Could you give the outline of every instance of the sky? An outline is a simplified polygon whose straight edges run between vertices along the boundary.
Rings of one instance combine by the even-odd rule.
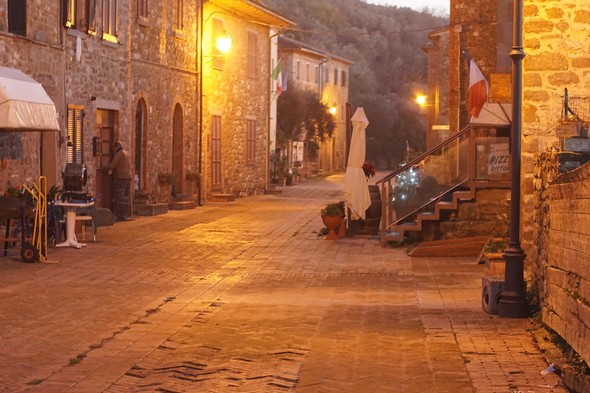
[[[365,0],[366,2],[374,4],[387,5],[402,7],[408,7],[421,12],[424,8],[428,8],[434,10],[435,15],[444,14],[449,14],[449,6],[450,0]]]

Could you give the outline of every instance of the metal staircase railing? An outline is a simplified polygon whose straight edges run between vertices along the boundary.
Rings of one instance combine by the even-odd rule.
[[[425,153],[407,163],[397,170],[383,177],[375,183],[380,186],[382,205],[382,214],[380,230],[382,245],[391,240],[403,240],[407,231],[421,231],[423,220],[441,220],[443,210],[457,209],[460,202],[474,198],[477,184],[489,184],[495,180],[509,178],[508,147],[508,136],[499,137],[495,129],[467,127]]]

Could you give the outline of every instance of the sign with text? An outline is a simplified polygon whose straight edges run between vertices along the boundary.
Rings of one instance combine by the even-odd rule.
[[[490,176],[501,175],[509,174],[510,170],[510,164],[509,143],[498,143],[494,144],[489,145],[488,173]]]

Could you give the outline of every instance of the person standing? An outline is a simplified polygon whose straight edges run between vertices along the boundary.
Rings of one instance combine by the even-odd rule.
[[[108,166],[108,174],[113,176],[113,202],[114,200],[113,212],[116,216],[118,221],[125,221],[129,219],[130,207],[130,193],[131,175],[130,160],[128,152],[124,150],[121,142],[117,141],[112,144],[113,157]]]

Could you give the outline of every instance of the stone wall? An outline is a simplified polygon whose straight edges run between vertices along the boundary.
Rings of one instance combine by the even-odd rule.
[[[590,165],[586,164],[577,169],[560,175],[560,168],[565,160],[579,159],[570,153],[559,153],[552,150],[540,155],[535,170],[535,216],[537,220],[536,240],[533,257],[536,262],[533,266],[533,284],[539,291],[542,320],[562,337],[586,362],[590,362],[590,343],[586,338],[590,331],[590,223]]]
[[[590,41],[587,33],[590,26],[590,0],[564,0],[534,1],[524,1],[524,25],[523,29],[525,58],[523,64],[523,118],[521,186],[522,200],[522,235],[523,247],[529,256],[534,254],[535,242],[534,230],[539,223],[535,221],[534,176],[534,166],[538,156],[548,148],[561,145],[555,131],[561,119],[564,89],[568,88],[571,97],[590,97]]]
[[[197,14],[194,10],[194,4],[185,2],[184,19],[184,26],[182,30],[176,29],[173,24],[175,9],[165,2],[151,2],[150,7],[150,18],[131,17],[130,61],[131,75],[130,87],[132,99],[129,115],[133,120],[141,99],[145,104],[147,110],[142,138],[142,146],[140,156],[140,168],[134,168],[140,179],[140,190],[151,195],[153,201],[165,202],[170,199],[171,188],[158,182],[157,175],[161,173],[171,173],[175,178],[175,192],[192,197],[195,186],[185,179],[186,172],[198,173],[198,103],[199,99],[197,65]],[[173,131],[173,117],[176,106],[182,113],[181,131],[175,137]],[[135,146],[131,146],[130,151],[133,157],[137,155]],[[175,138],[179,138],[176,145],[183,148],[173,149]],[[135,133],[137,125],[134,121],[134,127],[128,132]],[[177,156],[174,161],[173,154]]]
[[[214,191],[244,195],[266,190],[267,175],[266,169],[269,161],[268,141],[270,96],[270,78],[271,72],[269,63],[266,59],[270,59],[270,47],[268,35],[268,27],[249,21],[252,19],[229,13],[212,3],[205,3],[205,15],[214,15],[205,25],[204,42],[211,42],[213,21],[217,19],[222,20],[224,29],[232,38],[231,52],[223,56],[223,67],[216,67],[216,62],[206,57],[212,54],[205,52],[203,75],[204,108],[203,113],[204,169],[206,189],[211,190],[211,128],[212,116],[221,116],[221,150],[222,158],[221,189]],[[256,77],[248,74],[248,36],[250,32],[257,36],[257,58]],[[247,162],[246,154],[248,121],[255,121],[255,161]]]
[[[458,132],[469,123],[469,118],[466,105],[468,94],[469,73],[468,68],[468,56],[475,61],[485,77],[489,82],[491,73],[496,71],[497,50],[495,45],[489,45],[497,42],[496,27],[498,9],[497,8],[498,0],[452,0],[450,10],[449,55],[449,122],[451,134]],[[465,49],[467,53],[461,53]]]
[[[32,7],[27,8],[32,16],[27,27],[27,37],[16,36],[6,32],[7,24],[6,1],[0,1],[0,65],[20,70],[40,83],[55,103],[60,125],[65,126],[65,109],[62,100],[56,99],[64,96],[63,49],[60,45],[60,38],[56,31],[56,21],[59,16],[59,3],[49,1],[43,8],[42,12]],[[36,183],[42,172],[47,178],[48,187],[56,183],[59,175],[56,162],[58,158],[57,149],[59,135],[55,132],[0,132],[0,158],[5,157],[6,166],[0,166],[0,194],[5,193],[9,182],[12,186]],[[41,144],[43,144],[43,153],[41,153]]]

